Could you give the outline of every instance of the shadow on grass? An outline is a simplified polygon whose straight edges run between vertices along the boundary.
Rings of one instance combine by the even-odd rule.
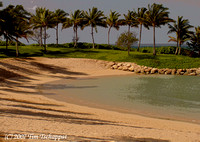
[[[131,54],[130,57],[140,60],[143,59],[158,59],[158,57],[153,55],[147,54]]]
[[[50,51],[50,50],[45,53],[47,57],[48,55],[52,56],[61,57],[65,57],[69,54],[75,54],[76,56],[76,53],[80,53],[85,54],[83,53],[87,54],[91,54],[95,53],[96,54],[100,52],[98,51],[89,50],[83,49],[73,49],[67,50],[66,48],[66,51]]]

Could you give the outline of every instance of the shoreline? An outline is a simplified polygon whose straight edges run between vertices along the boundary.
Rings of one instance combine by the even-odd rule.
[[[56,101],[57,100],[50,99],[37,93],[37,86],[49,82],[65,78],[84,77],[90,77],[106,75],[117,75],[134,74],[131,72],[126,72],[107,69],[101,63],[104,61],[100,61],[88,59],[74,59],[70,58],[64,59],[34,58],[29,59],[7,59],[0,61],[3,71],[7,71],[7,78],[3,78],[4,82],[1,82],[0,99],[1,108],[0,115],[0,122],[2,125],[0,129],[1,136],[10,133],[16,133],[53,134],[68,135],[67,140],[74,140],[79,141],[83,140],[108,141],[118,141],[122,140],[125,141],[136,140],[157,141],[161,142],[165,141],[180,142],[200,141],[200,125],[183,122],[174,121],[152,118],[131,114],[124,114],[117,112],[94,108]]]

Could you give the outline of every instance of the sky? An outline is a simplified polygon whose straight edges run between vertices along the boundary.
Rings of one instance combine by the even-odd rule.
[[[195,26],[200,26],[200,0],[3,0],[4,8],[10,4],[15,5],[22,5],[30,12],[34,13],[36,7],[45,7],[51,10],[62,9],[66,12],[70,13],[78,9],[88,11],[89,8],[96,7],[100,10],[104,11],[104,14],[107,15],[109,14],[110,10],[117,11],[122,15],[121,18],[123,18],[123,14],[126,14],[130,10],[136,9],[140,7],[146,7],[150,4],[155,3],[163,4],[164,6],[169,8],[170,13],[169,17],[176,20],[178,16],[183,16],[184,19],[189,19],[191,25]],[[169,30],[167,25],[156,29],[156,43],[168,43],[169,38],[167,34],[168,30]],[[73,32],[72,28],[61,30],[61,26],[60,24],[59,37],[59,43],[72,42]],[[102,28],[98,27],[98,33],[94,34],[96,43],[107,43],[107,38],[108,28]],[[89,27],[82,30],[78,29],[79,42],[92,42],[91,32]],[[142,43],[150,44],[153,43],[153,33],[152,29],[148,30],[143,27],[142,39]],[[122,26],[119,31],[112,29],[110,36],[110,43],[115,44],[120,33],[127,31],[128,27],[126,26]],[[50,38],[47,41],[47,43],[56,43],[55,33],[55,29],[49,29],[47,34],[50,34]],[[131,31],[136,32],[138,38],[139,34],[139,28],[132,28]],[[25,40],[21,41],[27,44]],[[174,36],[172,33],[170,36]],[[30,43],[34,43],[31,40]]]

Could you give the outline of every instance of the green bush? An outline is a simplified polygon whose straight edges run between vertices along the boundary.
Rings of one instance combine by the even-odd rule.
[[[78,42],[77,45],[78,48],[84,49],[88,49],[92,48],[93,44],[92,46],[92,43]]]
[[[102,44],[97,44],[97,49],[108,49],[117,50],[121,50],[121,49],[114,45]]]
[[[168,46],[166,47],[162,47],[156,48],[157,53],[160,54],[175,54],[176,48],[177,47],[172,46]]]
[[[182,48],[181,51],[181,55],[192,57],[198,57],[199,56],[198,53],[195,52],[189,49],[186,49]]]
[[[39,44],[30,44],[30,46],[39,46]]]
[[[12,41],[9,41],[8,44],[8,46],[15,46],[16,42]],[[0,46],[6,46],[6,41],[1,41],[0,39]],[[25,44],[20,42],[17,44],[20,46],[25,46]]]
[[[143,47],[139,49],[139,52],[146,53],[153,53],[153,48],[151,47]]]

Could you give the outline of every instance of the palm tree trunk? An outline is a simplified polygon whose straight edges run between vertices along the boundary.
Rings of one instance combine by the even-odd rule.
[[[40,27],[40,48],[42,45],[42,27]]]
[[[137,51],[139,51],[141,42],[142,28],[142,24],[140,24],[140,35],[139,40],[138,47]]]
[[[77,34],[78,30],[77,32],[78,28],[76,25],[75,30],[75,45],[73,46],[77,47],[78,36],[78,32]]]
[[[16,57],[20,56],[19,55],[18,44],[18,38],[16,36]]]
[[[178,55],[182,54],[181,53],[181,42],[179,42],[179,50]]]
[[[74,33],[73,38],[74,48],[76,48],[76,30],[74,26],[73,29]]]
[[[153,38],[154,44],[153,53],[154,57],[156,55],[155,44],[155,26],[153,26]]]
[[[44,50],[46,54],[46,47],[47,49],[46,40],[46,25],[44,28],[45,35],[43,36],[45,36],[44,39]]]
[[[109,40],[110,36],[111,27],[109,27],[108,34],[108,45],[110,45],[110,40],[109,42],[110,38]]]
[[[95,47],[94,39],[93,30],[93,26],[91,26],[91,32],[93,43],[93,50]]]
[[[132,26],[128,25],[128,34],[130,34],[130,27]]]
[[[8,50],[8,38],[6,38],[6,50]]]
[[[176,56],[178,53],[178,48],[179,44],[178,43],[178,39],[177,41],[177,45],[175,53]]]
[[[58,23],[56,26],[56,45],[58,45]]]
[[[128,43],[128,57],[130,54],[130,43]]]

